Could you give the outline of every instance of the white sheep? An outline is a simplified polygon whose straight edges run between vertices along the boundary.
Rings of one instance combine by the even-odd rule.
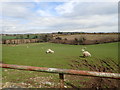
[[[91,55],[87,50],[86,52],[83,48],[82,50],[84,58],[85,57],[91,57]]]
[[[45,52],[48,53],[54,53],[54,51],[50,49],[49,49]]]

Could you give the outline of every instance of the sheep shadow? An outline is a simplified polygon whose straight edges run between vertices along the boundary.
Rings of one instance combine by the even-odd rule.
[[[83,56],[78,56],[81,58],[86,58]]]

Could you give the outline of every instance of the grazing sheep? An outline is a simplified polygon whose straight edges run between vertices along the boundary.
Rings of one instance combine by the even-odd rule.
[[[45,52],[48,53],[54,53],[54,51],[50,49],[49,49]]]
[[[91,57],[91,55],[87,50],[86,52],[83,48],[82,50],[83,54],[83,57]]]

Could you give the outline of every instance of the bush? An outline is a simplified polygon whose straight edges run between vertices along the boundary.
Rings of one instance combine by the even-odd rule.
[[[44,41],[42,42],[47,42],[51,40],[52,40],[52,36],[50,35],[42,35],[40,38]]]
[[[80,44],[84,44],[84,43],[86,39],[83,37],[78,38],[80,39],[76,38],[73,40],[75,40],[75,44],[80,45]]]
[[[39,36],[35,36],[31,39],[37,39],[38,37]]]
[[[55,38],[58,40],[62,40],[62,38],[60,37]]]

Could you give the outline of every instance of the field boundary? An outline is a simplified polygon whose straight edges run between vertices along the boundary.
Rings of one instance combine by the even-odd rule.
[[[4,64],[0,63],[0,67],[2,68],[15,69],[21,70],[32,71],[41,72],[54,73],[58,73],[59,74],[60,82],[60,88],[64,88],[64,74],[75,75],[85,76],[96,77],[106,78],[115,79],[119,79],[120,81],[120,74],[118,73],[112,73],[102,72],[88,71],[79,70],[65,69],[53,68],[39,67],[28,66],[18,65]]]

